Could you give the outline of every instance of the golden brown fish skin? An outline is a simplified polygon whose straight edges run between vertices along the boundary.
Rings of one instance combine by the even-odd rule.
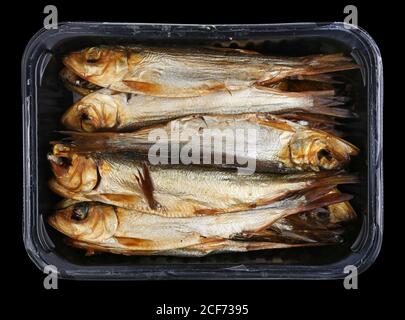
[[[298,244],[257,241],[236,241],[224,239],[210,241],[204,244],[194,245],[182,248],[163,250],[138,250],[135,245],[128,246],[122,245],[117,247],[109,245],[101,245],[88,242],[71,239],[67,238],[66,242],[70,245],[77,248],[85,250],[87,256],[93,255],[97,253],[108,253],[125,255],[130,256],[134,255],[149,256],[165,256],[188,257],[200,258],[208,255],[233,252],[245,252],[262,250],[281,249],[303,247],[309,247],[325,245],[324,243],[296,243]]]
[[[59,215],[51,216],[48,221],[54,228],[63,233],[68,232],[70,238],[78,240],[95,241],[93,242],[109,239],[114,235],[118,227],[118,221],[114,207],[110,206],[103,206],[95,204],[91,206],[82,203],[79,203],[57,211]],[[86,213],[81,217],[75,217],[80,210],[84,211]],[[86,224],[81,222],[85,220]]]
[[[120,124],[125,118],[125,113],[127,113],[128,109],[121,106],[124,102],[125,96],[119,95],[106,95],[98,91],[85,96],[66,111],[62,117],[61,122],[66,128],[78,131],[90,132],[107,130],[114,131],[119,128]]]
[[[61,70],[59,74],[65,86],[68,90],[76,93],[83,96],[87,95],[91,93],[100,89],[102,88],[100,87],[99,87],[81,78],[70,69],[66,67]]]
[[[306,212],[286,217],[275,222],[266,230],[241,234],[233,237],[234,240],[222,239],[214,239],[203,244],[181,248],[168,250],[137,250],[135,243],[128,245],[118,242],[118,246],[104,245],[97,245],[91,242],[80,241],[76,238],[74,230],[71,239],[67,240],[69,245],[86,250],[88,256],[97,252],[106,252],[127,255],[147,255],[201,257],[209,254],[213,254],[225,252],[246,252],[254,250],[262,250],[286,248],[314,246],[341,243],[342,230],[338,228],[340,223],[350,221],[353,217],[353,211],[348,201],[330,205],[324,208],[319,208],[310,212]],[[65,208],[78,203],[70,204],[73,202],[69,201],[64,205],[59,208]],[[340,208],[338,216],[336,218],[334,207]],[[340,192],[336,189],[329,193],[336,193]],[[70,224],[69,220],[63,223]]]
[[[129,151],[153,156],[153,150],[167,148],[173,144],[177,144],[181,147],[186,146],[194,146],[193,150],[200,149],[200,163],[208,163],[213,154],[219,154],[224,158],[245,159],[247,163],[256,163],[256,170],[272,172],[294,172],[305,171],[338,170],[344,167],[349,161],[351,156],[357,155],[359,151],[354,145],[330,133],[312,128],[270,114],[243,114],[241,115],[215,115],[193,116],[176,119],[164,124],[159,124],[141,129],[131,133],[66,133],[72,136],[71,143],[73,152],[86,153],[86,152]],[[255,146],[255,153],[248,157],[236,148],[227,149],[224,143],[220,150],[215,149],[215,140],[216,141],[226,139],[230,133],[235,137],[244,137],[238,142],[242,145],[245,153]],[[159,144],[154,145],[154,141],[149,139],[157,133],[160,137]],[[235,160],[231,167],[237,167],[239,163]],[[207,145],[203,141],[214,141],[214,143]],[[255,137],[248,135],[255,132]]]
[[[348,201],[332,204],[325,207],[315,209],[311,211],[299,213],[279,220],[274,223],[266,230],[255,232],[246,233],[241,235],[237,235],[234,239],[239,239],[288,243],[341,243],[343,240],[342,235],[344,232],[343,226],[349,222],[356,218],[356,213]],[[329,192],[329,194],[340,194],[340,192],[336,187]]]
[[[52,170],[58,182],[64,186],[68,190],[72,192],[86,192],[92,190],[97,185],[98,176],[96,164],[93,159],[86,156],[78,155],[72,155],[69,157],[61,157],[55,156],[56,152],[53,154],[48,154],[48,159],[50,162]],[[57,148],[62,145],[59,145],[54,147]]]
[[[328,209],[330,213],[330,222],[333,226],[341,224],[345,224],[354,220],[358,217],[354,209],[349,202],[341,202],[343,203],[339,203],[328,206]]]
[[[301,213],[286,219],[282,219],[273,224],[270,229],[282,233],[283,231],[300,230],[309,230],[313,231],[338,229],[348,222],[349,222],[356,218],[355,212],[349,202],[342,202],[340,203],[334,204],[324,208],[319,208],[310,212]]]
[[[295,192],[321,185],[331,185],[356,182],[357,178],[353,175],[333,172],[305,173],[290,175],[264,174],[240,175],[235,171],[193,166],[172,165],[162,166],[150,166],[145,175],[145,167],[142,161],[137,160],[130,154],[100,153],[85,155],[72,154],[66,151],[66,147],[62,145],[54,145],[54,155],[49,157],[55,176],[49,183],[50,189],[63,197],[83,201],[96,201],[164,216],[192,216],[208,214],[216,214],[229,211],[237,211],[267,204]],[[152,188],[147,186],[147,176],[150,176]],[[71,163],[74,168],[66,167],[64,163]],[[89,166],[77,166],[76,163],[85,163]],[[83,186],[77,185],[76,181],[83,181]],[[90,177],[93,179],[85,179],[81,177]],[[69,161],[72,157],[76,161]]]
[[[64,57],[63,61],[66,66],[84,79],[102,87],[109,88],[116,91],[167,97],[187,97],[198,96],[221,90],[234,90],[258,84],[266,84],[276,82],[286,77],[299,75],[303,76],[359,68],[350,59],[340,54],[322,55],[294,58],[281,58],[249,53],[231,49],[227,51],[200,49],[150,48],[135,46],[127,46],[125,47],[93,47],[70,53]]]
[[[349,110],[331,107],[343,104],[344,98],[334,96],[334,90],[316,92],[298,93],[292,93],[261,87],[251,87],[231,92],[221,91],[202,96],[186,98],[172,98],[120,93],[106,89],[100,90],[84,97],[67,110],[62,118],[62,123],[66,128],[77,131],[91,132],[100,131],[128,131],[156,123],[169,121],[176,118],[193,115],[222,114],[265,113],[278,113],[304,112],[340,117],[348,117],[353,116]]]
[[[270,206],[261,208],[217,215],[183,218],[170,218],[147,214],[136,211],[94,203],[83,203],[59,210],[47,220],[51,226],[71,238],[95,244],[114,248],[125,247],[133,247],[137,250],[169,250],[203,244],[216,239],[231,239],[235,235],[247,232],[255,232],[265,229],[278,220],[300,212],[348,200],[351,196],[340,194],[328,195],[330,188],[312,190],[301,196],[280,201]]]

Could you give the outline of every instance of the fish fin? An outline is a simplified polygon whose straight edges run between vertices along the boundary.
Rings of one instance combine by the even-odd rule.
[[[215,215],[220,214],[224,212],[223,210],[215,209],[201,208],[203,209],[196,209],[194,212],[194,214],[198,216],[207,215]]]
[[[313,243],[318,242],[308,237],[300,237],[293,229],[290,233],[284,232],[280,232],[269,229],[260,230],[249,232],[245,232],[232,236],[232,240],[247,241],[264,241],[280,243]]]
[[[326,125],[343,125],[342,123],[338,121],[333,117],[325,115],[309,113],[305,112],[290,112],[292,113],[288,113],[278,114],[278,117],[284,119],[297,122],[298,121],[305,121],[311,124]]]
[[[317,74],[315,75],[300,75],[289,77],[289,79],[296,80],[307,80],[312,81],[325,83],[332,84],[342,84],[343,82],[337,79],[335,79],[335,75],[333,74]]]
[[[138,175],[135,175],[135,178],[140,188],[141,189],[146,201],[151,209],[153,210],[160,209],[164,209],[160,203],[156,201],[153,194],[154,190],[154,187],[152,177],[151,177],[149,169],[146,163],[142,161],[142,166],[141,170],[137,169]]]
[[[278,249],[294,248],[305,247],[312,247],[324,245],[327,245],[328,243],[313,242],[311,243],[300,243],[296,244],[286,243],[279,243],[259,242],[251,241],[247,243],[246,247],[246,251],[255,251],[259,250]]]
[[[301,196],[313,189],[327,188],[332,191],[334,190],[336,185],[345,184],[352,184],[359,183],[359,179],[356,174],[348,173],[342,171],[334,172],[323,171],[316,173],[316,176],[311,179],[308,184],[304,189],[297,191],[288,191],[281,193],[277,196],[271,198],[265,199],[260,199],[253,203],[246,204],[245,206],[239,208],[239,210],[245,210],[249,209],[258,208],[270,205],[278,201],[294,196]],[[212,212],[215,214],[222,213],[220,212]],[[321,189],[322,193],[326,190]]]
[[[294,132],[296,131],[294,127],[292,126],[284,119],[277,118],[272,115],[267,114],[265,115],[252,115],[251,119],[255,122],[265,126],[269,126],[280,130],[290,132]]]
[[[123,83],[129,88],[141,93],[146,94],[152,95],[160,93],[162,90],[161,86],[153,83],[141,81],[129,80],[123,80]]]
[[[96,254],[105,252],[109,253],[125,255],[156,255],[162,252],[158,250],[153,250],[137,249],[134,247],[125,249],[123,248],[116,248],[112,246],[105,245],[88,242],[69,238],[65,238],[64,241],[69,245],[80,249],[85,250],[85,255],[92,254]]]
[[[188,250],[189,251],[193,252],[195,256],[204,256],[210,254],[225,252],[242,252],[262,250],[273,249],[291,248],[296,247],[301,247],[316,246],[323,245],[323,243],[303,243],[295,244],[278,242],[260,241],[239,241],[227,239],[221,239],[223,240],[210,241],[206,243],[190,246],[183,248],[182,249],[186,255]],[[200,253],[199,255],[196,255],[196,251]]]
[[[131,207],[131,204],[137,203],[141,198],[142,197],[136,195],[116,194],[111,194],[103,193],[98,195],[94,195],[94,200],[97,200],[103,202],[112,204],[117,206],[130,207]]]
[[[301,61],[305,64],[304,70],[302,73],[303,76],[307,76],[325,73],[356,69],[358,69],[359,65],[353,62],[351,58],[346,56],[341,53],[335,53],[337,54],[314,55],[301,58]]]
[[[351,195],[342,193],[330,193],[337,187],[332,185],[330,186],[325,186],[318,188],[311,189],[307,191],[302,195],[306,198],[306,203],[297,207],[285,210],[287,215],[301,212],[310,211],[322,207],[328,206],[333,204],[342,202],[347,201],[353,198]]]
[[[358,118],[358,114],[346,108],[338,108],[326,106],[314,106],[305,110],[310,113],[326,115],[328,116],[342,118]]]
[[[90,248],[88,248],[85,253],[85,256],[91,256],[96,254],[97,253],[94,249]]]
[[[208,46],[204,46],[203,48],[214,51],[228,53],[234,53],[252,55],[262,55],[259,52],[247,49],[238,48],[222,47]]]
[[[286,112],[303,112],[315,114],[325,115],[334,117],[347,118],[354,118],[359,116],[347,108],[332,108],[334,107],[343,105],[350,101],[350,97],[340,96],[336,96],[334,90],[309,91],[299,92],[287,92],[272,88],[267,87],[256,83],[255,87],[257,90],[264,91],[273,92],[279,94],[285,95],[287,97],[296,98],[311,99],[312,103],[308,106],[304,107],[300,109],[296,108],[293,110],[286,110],[279,112],[275,112],[282,114]]]
[[[155,245],[155,241],[151,240],[138,238],[118,237],[114,237],[117,241],[119,243],[127,247],[132,247],[136,248],[143,247],[145,248],[152,247]]]
[[[263,241],[279,243],[296,243],[294,244],[303,243],[312,243],[314,244],[319,242],[332,244],[333,243],[341,243],[343,240],[340,234],[340,230],[326,230],[296,229],[294,224],[294,229],[290,230],[277,230],[270,229],[261,230],[253,232],[245,232],[239,235],[235,235],[232,239],[241,241]]]
[[[327,90],[323,91],[308,91],[304,92],[294,93],[294,95],[299,95],[313,99],[313,106],[305,108],[305,112],[342,118],[355,118],[359,116],[352,111],[347,108],[339,107],[341,108],[336,108],[336,106],[342,106],[346,104],[350,101],[350,97],[340,96],[336,96],[333,90]]]
[[[258,84],[266,86],[271,85],[283,79],[284,78],[297,76],[298,75],[302,77],[334,72],[356,69],[360,66],[354,62],[351,58],[346,56],[341,53],[336,54],[325,54],[308,56],[299,58],[301,65],[299,66],[295,66],[294,69],[284,72],[281,70],[277,73],[272,74],[271,78],[265,79],[258,81]]]
[[[61,141],[51,141],[50,143],[54,145],[61,143],[69,147],[71,152],[78,153],[87,153],[109,151],[107,152],[124,151],[136,151],[150,145],[150,142],[138,135],[136,131],[132,133],[102,132],[92,133],[68,131],[58,131],[59,133],[67,135],[68,137]]]
[[[339,171],[335,172],[319,172],[316,179],[315,179],[309,183],[309,187],[312,188],[317,188],[325,186],[337,185],[342,184],[355,184],[360,182],[359,178],[357,174],[349,173],[347,173],[343,171]]]
[[[68,238],[63,239],[68,245],[85,250],[88,253],[93,254],[103,252],[126,255],[143,255],[147,256],[154,255],[171,256],[202,257],[211,254],[226,252],[243,252],[270,249],[277,249],[286,248],[315,246],[324,245],[323,243],[308,243],[296,244],[276,243],[266,242],[244,241],[234,241],[225,239],[214,241],[209,241],[204,243],[178,248],[158,250],[158,249],[149,249],[141,248],[137,249],[136,246],[128,248],[118,248],[86,242]]]
[[[53,177],[48,181],[48,185],[51,191],[52,191],[61,197],[74,199],[80,201],[88,201],[91,199],[89,199],[83,194],[73,191],[69,190],[60,184],[58,183],[57,178]]]
[[[106,149],[108,145],[107,146],[108,139],[101,132],[99,137],[95,135],[89,134],[83,132],[63,131],[57,131],[62,134],[68,135],[68,137],[58,141],[50,141],[50,144],[56,146],[54,145],[62,144],[68,147],[68,150],[64,151],[67,153],[89,153],[97,151]]]

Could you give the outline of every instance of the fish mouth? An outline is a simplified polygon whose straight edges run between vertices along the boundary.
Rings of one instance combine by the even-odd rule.
[[[297,134],[293,138],[289,146],[290,156],[291,161],[305,170],[310,169],[314,171],[325,170],[337,170],[342,168],[350,160],[350,156],[357,154],[358,150],[357,148],[342,139],[332,136],[317,132],[302,132]]]
[[[95,91],[102,89],[102,87],[100,87],[80,77],[68,67],[64,67],[60,72],[59,74],[61,79],[65,85],[68,89],[69,90],[78,93],[83,96],[87,95]]]
[[[70,152],[70,148],[61,144],[56,144],[53,149],[53,153],[49,153],[46,158],[50,161],[51,168],[58,183],[70,191],[79,192],[88,192],[94,189],[97,185],[100,179],[96,163],[93,159],[87,156],[73,153]]]
[[[346,161],[345,158],[329,149],[329,148],[325,147],[317,151],[315,157],[315,161],[314,161],[317,166],[324,169],[339,169],[340,166]]]
[[[334,138],[332,139],[327,139],[325,146],[319,149],[316,153],[316,159],[319,167],[323,169],[340,169],[350,161],[350,157],[358,154],[358,149],[349,143],[339,138]]]
[[[84,69],[80,66],[84,65],[82,64],[83,60],[80,52],[73,52],[68,55],[64,56],[62,60],[63,64],[67,67],[67,69],[75,74],[79,77],[87,80],[85,77],[84,73]]]
[[[79,51],[73,52],[63,57],[62,61],[65,66],[80,77],[88,81],[93,82],[90,80],[94,77],[98,77],[103,75],[106,71],[109,65],[112,60],[111,53],[107,50],[102,49],[94,47]]]

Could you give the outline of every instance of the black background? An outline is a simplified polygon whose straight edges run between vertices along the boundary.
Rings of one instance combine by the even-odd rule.
[[[383,248],[377,261],[359,278],[359,290],[345,290],[341,280],[325,281],[158,281],[136,282],[93,282],[59,281],[59,290],[45,290],[42,283],[44,275],[34,265],[26,255],[22,240],[22,169],[21,118],[20,63],[24,48],[34,33],[42,27],[44,15],[42,10],[46,4],[54,4],[58,7],[59,21],[169,22],[174,23],[255,23],[344,21],[343,7],[348,4],[356,4],[359,15],[359,25],[368,31],[378,44],[383,57],[385,82],[385,108],[390,107],[396,108],[395,112],[404,107],[399,99],[389,106],[388,98],[397,82],[391,79],[391,75],[403,72],[403,60],[395,60],[393,53],[401,51],[399,43],[404,43],[402,31],[399,27],[401,20],[396,18],[401,9],[383,3],[357,2],[340,3],[301,1],[296,3],[289,1],[241,1],[188,1],[183,3],[171,1],[161,2],[142,0],[125,2],[119,1],[83,1],[45,2],[28,5],[20,3],[9,3],[3,12],[3,22],[4,36],[2,54],[6,55],[1,61],[7,96],[11,99],[1,107],[5,132],[2,159],[7,176],[3,180],[4,191],[3,202],[2,223],[7,235],[2,241],[3,255],[3,282],[10,286],[9,297],[21,302],[21,309],[30,304],[35,306],[30,310],[46,313],[49,307],[60,303],[60,313],[78,315],[78,307],[85,306],[90,316],[95,311],[114,310],[118,312],[129,311],[132,319],[150,319],[155,307],[163,303],[181,305],[218,304],[249,304],[250,318],[258,319],[260,314],[268,318],[282,315],[290,317],[293,313],[309,316],[321,315],[326,316],[355,316],[373,308],[378,299],[387,292],[389,284],[396,283],[403,273],[394,263],[395,255],[389,253],[401,251],[402,244],[394,241],[395,234],[391,227],[395,222],[390,222],[401,214],[401,204],[397,202],[396,211],[390,201],[393,197],[386,192],[386,211],[388,217],[385,221]],[[397,130],[399,140],[401,127],[393,124],[394,118],[385,112],[385,137],[388,131]],[[15,91],[15,95],[10,95],[11,89]],[[393,46],[392,52],[387,48]]]

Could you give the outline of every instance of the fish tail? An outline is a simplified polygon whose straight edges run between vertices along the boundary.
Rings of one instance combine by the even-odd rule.
[[[317,91],[319,92],[310,91],[304,92],[313,96],[314,103],[314,106],[337,106],[345,104],[350,101],[350,98],[346,96],[336,96],[334,91],[332,90],[328,90],[324,91]]]
[[[310,211],[330,205],[347,201],[353,198],[351,195],[337,192],[331,192],[336,189],[336,185],[328,185],[317,188],[312,188],[308,189],[306,188],[300,192],[291,196],[291,198],[287,198],[277,210],[279,211],[275,220],[274,219],[253,231],[255,232],[262,231],[268,228],[277,221],[295,214]]]
[[[310,113],[326,115],[328,116],[342,118],[357,118],[358,116],[357,114],[350,110],[345,108],[339,108],[331,107],[323,105],[319,105],[308,109]]]
[[[314,76],[321,74],[342,71],[356,69],[360,68],[351,58],[346,56],[341,53],[329,54],[314,55],[302,57],[295,60],[297,62],[291,69],[285,72],[280,70],[277,74],[268,79],[264,79],[257,84],[267,86],[273,84],[285,78],[299,78],[304,79],[305,77]]]
[[[338,96],[334,95],[334,91],[329,90],[323,93],[321,90],[320,94],[315,92],[311,92],[313,99],[313,107],[307,109],[309,112],[315,114],[327,115],[329,116],[343,118],[355,118],[359,116],[352,111],[347,108],[336,108],[336,106],[342,106],[346,104],[350,101],[349,97],[342,96]]]
[[[301,212],[310,211],[318,208],[323,207],[342,202],[347,201],[354,197],[348,194],[332,192],[336,187],[335,185],[331,185],[318,188],[311,189],[304,193],[305,203],[292,208],[286,208],[284,217],[285,216]]]
[[[359,67],[351,58],[346,56],[341,53],[336,54],[316,55],[311,56],[303,57],[301,61],[305,66],[303,72],[300,74],[306,76],[320,74],[347,70],[358,69]]]
[[[326,173],[321,172],[318,177],[309,183],[310,188],[317,188],[334,185],[347,184],[355,184],[360,182],[357,174],[350,173],[350,174],[343,171],[337,171],[339,172],[328,173],[330,172]]]
[[[343,82],[337,79],[335,79],[335,75],[331,74],[314,74],[316,75],[311,75],[303,76],[299,75],[291,77],[289,77],[293,80],[306,80],[319,82],[331,84],[342,84]]]
[[[345,118],[354,118],[359,116],[347,108],[335,108],[338,106],[342,106],[346,104],[351,101],[351,98],[344,96],[336,96],[334,90],[322,90],[320,91],[291,92],[283,92],[281,93],[287,97],[296,98],[301,101],[301,110],[297,109],[299,113],[300,112],[307,112],[313,114],[325,115],[334,117]],[[270,91],[270,90],[277,91],[274,89],[270,89],[260,85],[259,84],[256,88],[263,91],[267,90]],[[292,113],[292,110],[286,110]],[[284,112],[280,112],[281,114]]]
[[[295,113],[287,113],[279,114],[278,117],[288,120],[295,121],[305,121],[311,124],[326,125],[332,126],[337,125],[342,125],[342,123],[338,121],[334,118],[326,115],[315,114],[303,112],[299,112]]]
[[[104,132],[92,133],[68,131],[59,131],[69,137],[62,141],[51,142],[51,144],[62,143],[68,145],[72,152],[79,153],[101,152],[106,151],[110,152],[123,151],[129,151],[136,150],[138,146],[145,145],[146,141],[142,138],[140,138],[136,135],[115,133],[113,132]]]

